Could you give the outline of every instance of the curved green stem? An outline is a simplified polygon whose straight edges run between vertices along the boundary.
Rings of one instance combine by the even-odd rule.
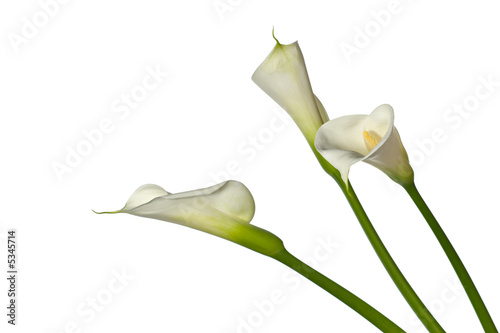
[[[406,332],[378,311],[368,304],[341,286],[320,273],[290,254],[285,248],[272,257],[299,273],[353,309],[383,332]]]
[[[276,259],[304,276],[343,302],[384,332],[405,332],[386,317],[362,300],[347,290],[299,260],[289,253],[284,246],[283,242],[280,238],[264,229],[252,225],[247,223],[232,224],[228,232],[218,236],[269,257]],[[230,237],[226,237],[229,233]]]
[[[481,297],[470,276],[455,249],[427,205],[424,201],[413,182],[403,186],[410,196],[424,217],[443,249],[451,263],[461,282],[471,302],[485,332],[490,333],[498,332],[490,315]]]
[[[391,256],[377,233],[350,184],[345,184],[342,179],[338,170],[336,169],[321,156],[314,146],[311,146],[318,160],[325,171],[336,180],[338,184],[341,188],[367,237],[386,270],[405,299],[417,316],[429,332],[445,332],[444,330],[423,303],[404,276]]]

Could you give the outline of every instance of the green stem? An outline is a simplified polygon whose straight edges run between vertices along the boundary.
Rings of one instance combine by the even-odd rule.
[[[299,260],[289,253],[284,246],[283,241],[275,235],[265,230],[247,223],[232,223],[227,230],[222,227],[218,236],[250,249],[256,252],[275,259],[288,266],[318,285],[343,302],[384,332],[405,332],[383,315],[368,304],[347,290]]]
[[[353,309],[383,332],[406,332],[378,311],[368,304],[341,286],[320,273],[290,254],[285,248],[272,257],[299,273]]]
[[[383,243],[363,208],[350,183],[347,186],[342,180],[339,171],[336,169],[321,156],[314,146],[311,146],[318,160],[325,171],[337,181],[348,201],[360,224],[367,237],[386,270],[401,293],[414,312],[429,332],[445,332],[444,330],[423,303],[404,276],[391,256]]]
[[[485,332],[489,333],[498,332],[490,315],[481,297],[470,276],[460,258],[446,235],[436,219],[418,191],[414,183],[412,183],[403,186],[410,196],[424,217],[443,249],[451,263],[461,282],[471,302]]]
[[[390,276],[410,306],[429,332],[445,332],[444,330],[425,306],[404,276],[391,256],[376,231],[363,208],[350,184],[349,185],[349,189],[344,191],[346,197],[369,240]]]

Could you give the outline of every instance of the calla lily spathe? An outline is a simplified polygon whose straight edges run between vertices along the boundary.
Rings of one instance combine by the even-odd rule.
[[[141,186],[131,196],[122,209],[115,211],[98,213],[104,214],[127,213],[133,215],[170,222],[196,229],[234,242],[264,254],[269,255],[282,249],[284,244],[278,237],[262,229],[249,224],[255,213],[255,205],[253,197],[247,187],[239,182],[230,180],[207,188],[173,194],[169,193],[159,186],[151,184]]]
[[[369,115],[355,115],[340,117],[327,122],[318,130],[315,141],[315,145],[319,153],[336,168],[340,171],[343,181],[347,184],[350,167],[355,163],[362,161],[377,167],[395,181],[401,184],[413,183],[413,171],[409,163],[408,157],[397,130],[394,126],[394,111],[390,105],[384,104],[378,107]]]
[[[276,102],[290,115],[308,141],[310,145],[313,145],[315,135],[320,126],[328,120],[328,116],[323,106],[312,90],[304,60],[301,50],[297,42],[287,45],[280,44],[276,39],[276,45],[269,55],[253,74],[252,79],[260,88]]]

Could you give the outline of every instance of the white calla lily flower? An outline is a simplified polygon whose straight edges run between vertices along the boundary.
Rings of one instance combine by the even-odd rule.
[[[276,44],[273,50],[253,74],[252,79],[260,88],[276,102],[290,115],[310,144],[313,145],[314,139],[317,131],[321,125],[328,121],[328,116],[323,106],[312,90],[303,56],[300,48],[297,42],[287,45],[280,44],[276,39]]]
[[[207,188],[174,194],[169,193],[159,186],[151,184],[141,186],[131,196],[122,209],[115,211],[97,213],[101,214],[108,214],[123,213],[175,223],[195,229],[229,240],[252,249],[258,252],[268,255],[283,249],[282,241],[274,235],[250,224],[255,212],[255,205],[253,197],[247,187],[239,182],[230,180]]]
[[[413,183],[413,170],[409,163],[408,157],[397,130],[394,126],[394,111],[390,105],[384,104],[378,107],[369,115],[356,115],[340,117],[327,122],[318,130],[315,141],[315,145],[319,153],[330,163],[340,171],[343,181],[347,184],[350,167],[355,163],[362,161],[377,167],[395,181],[401,184]]]

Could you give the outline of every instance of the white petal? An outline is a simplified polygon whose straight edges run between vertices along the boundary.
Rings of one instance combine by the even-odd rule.
[[[251,193],[242,183],[235,181],[227,181],[207,188],[174,194],[170,194],[157,185],[144,185],[137,189],[131,196],[122,210],[108,213],[127,213],[138,216],[156,219],[180,224],[225,238],[230,238],[231,231],[238,228],[237,224],[249,224],[255,212],[255,204]]]
[[[168,195],[171,194],[166,191],[158,185],[151,184],[147,184],[140,187],[134,192],[125,205],[122,209],[122,211],[126,211],[148,202],[157,197]]]
[[[386,136],[379,144],[376,148],[379,149],[373,151],[363,159],[363,161],[376,167],[385,173],[397,183],[404,184],[413,182],[414,174],[409,162],[407,153],[402,143],[398,132],[395,127],[391,127],[391,129],[387,132]]]
[[[181,210],[197,211],[199,215],[207,214],[206,216],[223,214],[223,215],[239,222],[250,223],[254,215],[255,209],[255,205],[253,197],[247,187],[239,182],[230,180],[207,188],[185,192],[170,195],[162,198],[174,203],[178,206],[170,213],[174,216],[174,211],[178,212],[177,218],[182,219],[184,214]]]
[[[341,117],[325,123],[318,131],[315,143],[318,152],[328,161],[341,172],[342,178],[346,184],[350,166],[359,161],[363,161],[377,167],[398,183],[413,181],[413,171],[409,163],[407,154],[402,144],[398,133],[394,125],[394,111],[390,105],[384,104],[378,107],[369,115],[357,115]],[[364,135],[365,132],[382,139],[372,148],[367,145]]]
[[[401,184],[413,182],[413,170],[410,165],[407,153],[402,143],[398,132],[394,125],[394,112],[392,107],[387,104],[383,104],[375,109],[369,117],[369,121],[365,125],[365,129],[369,129],[378,133],[383,138],[371,152],[366,155],[363,161],[376,167],[385,173],[393,180]]]
[[[284,109],[288,112],[308,141],[312,144],[316,133],[319,128],[328,118],[322,105],[313,93],[302,53],[297,42],[288,45],[284,45],[277,43],[273,50],[253,74],[252,79],[259,87]]]
[[[343,180],[347,184],[348,175],[351,165],[363,159],[368,152],[362,136],[356,134],[362,132],[367,116],[363,115],[356,115],[354,116],[345,116],[334,119],[326,123],[318,130],[315,141],[316,148],[321,155],[336,168],[340,171]]]
[[[155,185],[144,185],[137,189],[129,199],[123,209],[118,211],[98,213],[98,214],[111,213],[124,213],[171,222],[193,228],[229,240],[265,255],[272,256],[284,249],[282,240],[268,231],[249,224],[255,213],[255,204],[251,193],[242,183],[235,181],[228,181],[203,189],[173,194],[168,193],[160,187]]]

